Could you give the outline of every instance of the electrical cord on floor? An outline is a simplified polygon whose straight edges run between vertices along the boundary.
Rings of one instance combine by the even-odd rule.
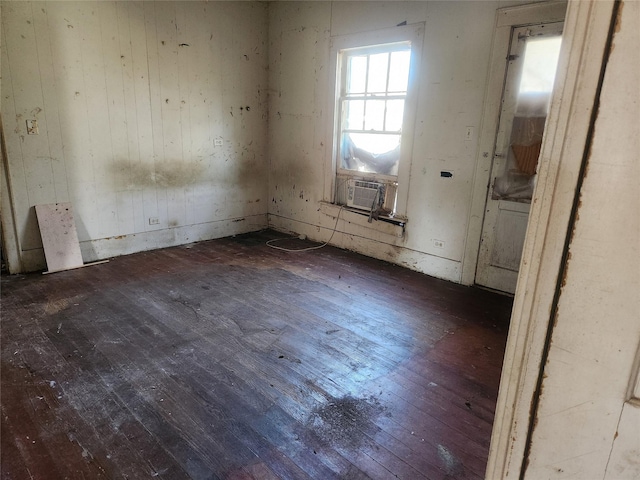
[[[280,247],[272,244],[272,242],[291,239],[296,237],[281,238],[277,239],[273,239],[266,242],[266,245],[270,247],[275,249],[280,250],[287,252],[302,252],[314,250],[319,249],[324,247],[330,243],[337,229],[339,218],[344,206],[341,205],[337,215],[335,224],[331,235],[329,239],[325,242],[320,245],[299,249],[289,249],[284,247]]]

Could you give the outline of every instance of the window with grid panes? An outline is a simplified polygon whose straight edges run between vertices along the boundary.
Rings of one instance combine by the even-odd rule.
[[[419,75],[425,24],[420,23],[398,26],[385,29],[336,36],[331,38],[331,75],[332,83],[330,127],[332,148],[327,150],[324,190],[324,201],[341,205],[353,203],[351,192],[360,187],[377,189],[380,208],[376,212],[399,220],[406,220],[412,152],[419,91]]]
[[[401,154],[405,104],[407,95],[411,57],[411,45],[409,41],[389,44],[341,50],[340,55],[340,84],[337,110],[339,123],[338,134],[338,168],[347,171],[397,177]]]

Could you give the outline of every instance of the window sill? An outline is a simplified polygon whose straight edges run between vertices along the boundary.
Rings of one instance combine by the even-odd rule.
[[[340,218],[348,223],[389,235],[400,238],[404,236],[407,219],[402,217],[397,217],[379,216],[377,220],[373,219],[369,223],[369,212],[362,210],[331,203],[327,202],[320,202],[320,211],[324,214],[336,218],[339,213]]]

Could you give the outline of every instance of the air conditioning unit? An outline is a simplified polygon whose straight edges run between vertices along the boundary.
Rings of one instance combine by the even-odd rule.
[[[348,207],[369,210],[377,208],[380,204],[384,194],[384,185],[380,183],[349,179],[347,185],[347,199],[346,203]]]

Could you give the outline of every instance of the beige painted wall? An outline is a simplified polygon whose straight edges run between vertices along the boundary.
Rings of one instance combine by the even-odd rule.
[[[418,110],[413,148],[407,212],[409,218],[403,238],[400,231],[380,222],[369,224],[360,217],[343,211],[331,243],[459,283],[471,208],[478,143],[477,136],[481,121],[496,9],[522,2],[474,1],[425,2],[275,2],[270,5],[270,48],[269,153],[270,160],[269,195],[269,222],[272,227],[304,234],[316,240],[327,240],[336,224],[335,211],[322,206],[324,169],[331,142],[329,119],[331,85],[329,55],[331,37],[353,33],[393,27],[402,22],[412,23],[425,22],[425,31],[421,63]],[[440,177],[440,170],[454,171],[453,179]],[[474,132],[471,140],[465,141],[466,127],[472,127]],[[444,241],[444,248],[435,247],[434,240]]]
[[[33,205],[72,201],[85,262],[110,256],[224,236],[265,227],[267,206],[266,163],[267,105],[267,4],[253,2],[55,2],[2,2],[2,111],[7,141],[9,174],[15,208],[16,228],[25,270],[44,268],[44,259]],[[40,135],[26,135],[27,119],[37,119]],[[159,224],[149,224],[154,217]]]

